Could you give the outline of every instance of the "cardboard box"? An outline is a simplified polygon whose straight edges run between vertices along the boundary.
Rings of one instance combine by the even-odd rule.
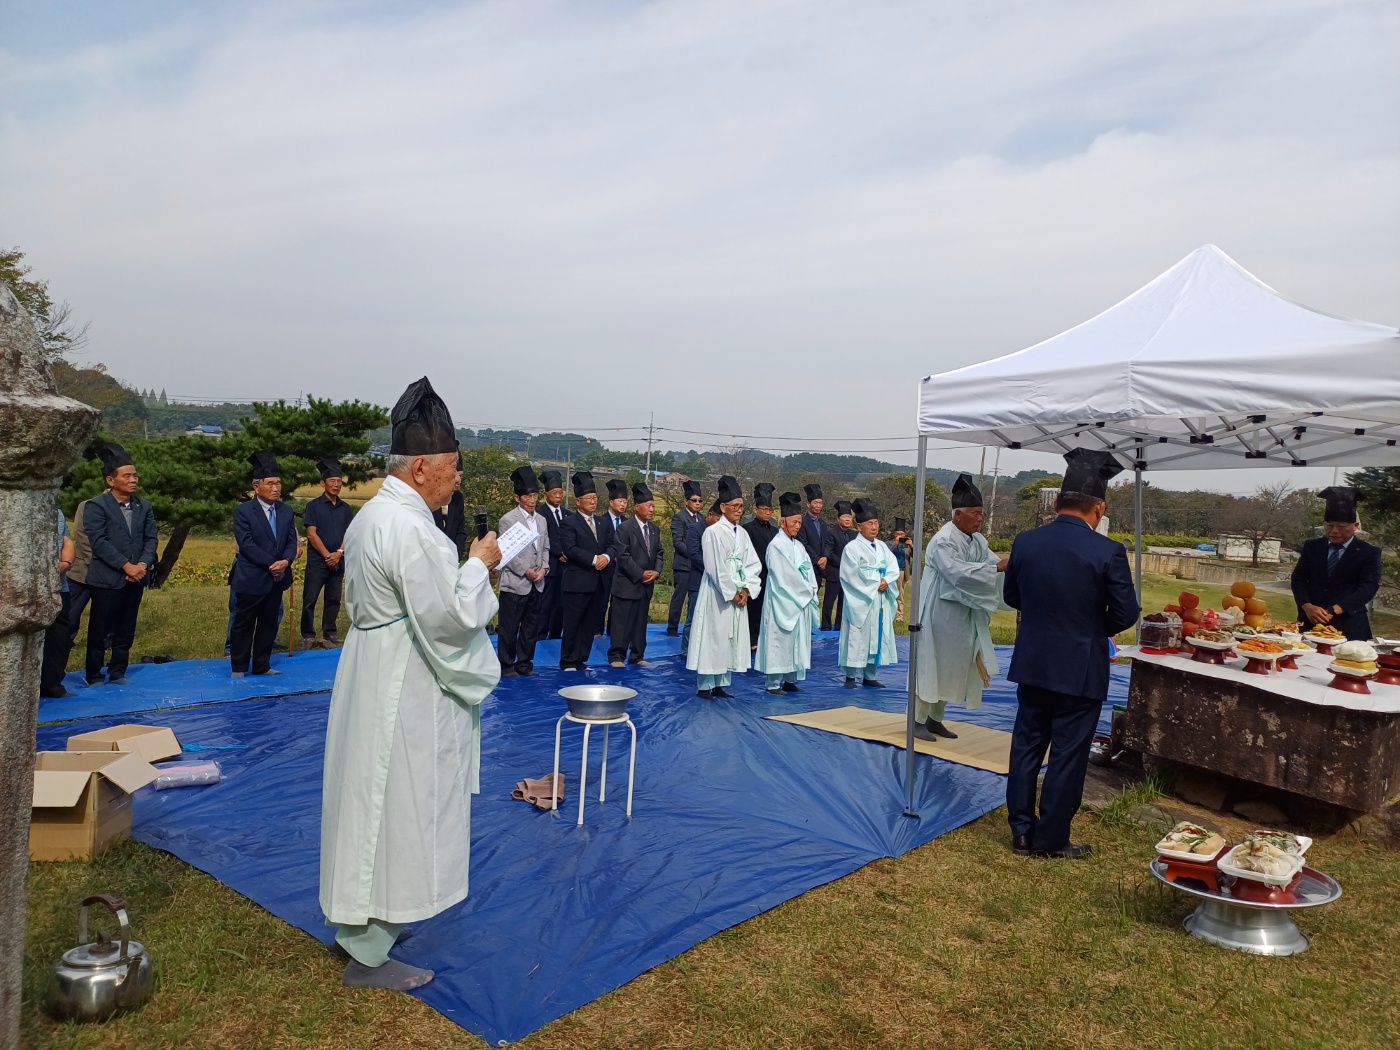
[[[30,835],[30,860],[89,860],[102,854],[107,848],[130,837],[132,822],[132,792],[156,779],[160,771],[134,753],[105,751],[95,752],[36,752]]]
[[[172,730],[165,727],[125,724],[101,730],[75,735],[68,738],[66,746],[67,751],[91,752],[96,751],[115,751],[135,753],[146,762],[154,762],[177,756],[181,753],[181,746]]]

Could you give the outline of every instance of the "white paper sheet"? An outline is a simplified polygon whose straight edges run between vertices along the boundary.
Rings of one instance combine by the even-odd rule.
[[[509,564],[513,560],[535,541],[539,532],[530,530],[522,523],[517,521],[503,534],[497,537],[497,542],[502,554],[501,565]]]

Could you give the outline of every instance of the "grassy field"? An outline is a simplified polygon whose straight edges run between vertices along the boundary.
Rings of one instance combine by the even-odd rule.
[[[1076,836],[1095,843],[1096,856],[1080,863],[1039,862],[1012,856],[1000,810],[897,859],[885,859],[731,928],[518,1043],[522,1050],[701,1048],[996,1048],[1247,1047],[1390,1048],[1400,1030],[1400,958],[1394,950],[1400,930],[1392,889],[1400,879],[1400,853],[1374,850],[1349,832],[1321,839],[1310,854],[1345,887],[1338,904],[1299,916],[1314,945],[1304,955],[1275,960],[1228,952],[1189,938],[1179,926],[1190,906],[1145,874],[1155,833],[1123,820],[1129,797],[1099,817],[1085,812],[1077,819]],[[23,1025],[33,1050],[101,1048],[473,1047],[486,1045],[409,996],[339,988],[340,963],[316,942],[172,856],[129,842],[91,864],[32,865]],[[97,890],[119,894],[129,903],[136,933],[160,967],[160,989],[145,1010],[98,1027],[59,1026],[43,1017],[39,1005],[50,967],[74,937],[77,901]]]

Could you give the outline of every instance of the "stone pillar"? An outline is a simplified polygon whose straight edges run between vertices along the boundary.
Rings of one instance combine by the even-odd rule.
[[[98,426],[98,410],[58,395],[36,328],[7,285],[0,283],[0,1050],[18,1050],[28,862],[28,836],[33,784],[32,772],[43,632],[60,610],[56,556],[57,494],[62,476],[70,470]]]

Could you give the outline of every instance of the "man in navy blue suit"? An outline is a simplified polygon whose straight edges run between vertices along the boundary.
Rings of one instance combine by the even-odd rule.
[[[229,582],[236,603],[231,638],[231,669],[234,678],[242,678],[251,668],[252,675],[278,674],[270,668],[270,656],[277,631],[283,592],[292,585],[291,564],[297,556],[298,544],[293,508],[282,500],[279,466],[271,450],[262,450],[250,456],[254,497],[235,509],[233,524],[238,553]]]
[[[1104,514],[1107,482],[1123,469],[1110,452],[1075,448],[1065,456],[1067,467],[1054,521],[1016,536],[1006,571],[1004,601],[1022,613],[1008,676],[1018,687],[1018,711],[1013,732],[1007,788],[1008,815],[1015,853],[1073,859],[1090,855],[1090,845],[1070,843],[1070,823],[1081,802],[1090,745],[1109,689],[1109,638],[1137,622],[1140,611],[1123,545],[1095,532]],[[1050,753],[1037,816],[1035,782],[1048,746]]]
[[[1318,495],[1326,501],[1323,529],[1325,536],[1305,541],[1291,579],[1291,586],[1298,608],[1299,618],[1315,625],[1331,625],[1351,640],[1368,640],[1372,634],[1366,605],[1374,599],[1381,583],[1381,549],[1356,537],[1359,524],[1356,503],[1364,497],[1358,489],[1333,485]]]

